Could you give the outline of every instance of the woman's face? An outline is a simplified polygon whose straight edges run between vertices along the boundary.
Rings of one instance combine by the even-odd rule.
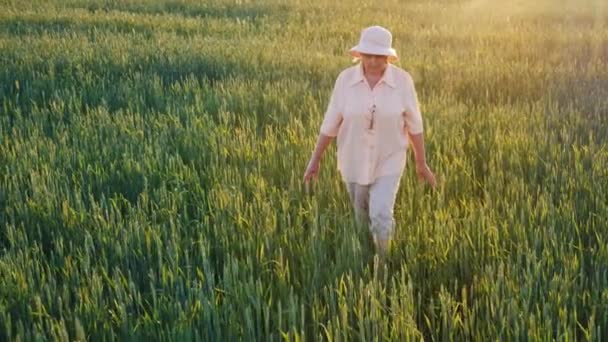
[[[377,55],[365,54],[361,53],[361,58],[365,71],[374,73],[381,72],[385,69],[388,63],[388,56],[381,55]]]

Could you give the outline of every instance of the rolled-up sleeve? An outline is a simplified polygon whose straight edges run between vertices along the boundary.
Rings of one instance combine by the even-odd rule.
[[[343,102],[341,84],[341,74],[336,80],[332,92],[329,103],[326,110],[322,124],[320,129],[320,133],[327,136],[333,137],[337,136],[340,126],[342,122],[343,108],[342,104]]]
[[[423,121],[413,79],[408,74],[406,90],[405,98],[406,96],[405,107],[405,127],[410,134],[418,134],[423,132]]]

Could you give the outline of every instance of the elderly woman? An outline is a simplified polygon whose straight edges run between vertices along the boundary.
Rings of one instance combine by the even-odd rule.
[[[417,175],[421,181],[427,180],[434,188],[436,184],[435,177],[426,162],[423,135],[423,124],[413,80],[409,73],[390,63],[398,57],[392,46],[392,34],[381,26],[372,26],[363,30],[358,44],[350,50],[351,55],[361,62],[342,71],[337,78],[321,127],[315,149],[304,174],[306,184],[318,175],[320,159],[333,138],[337,136],[337,155],[338,167],[354,208],[357,223],[368,225],[377,255],[384,256],[388,250],[395,226],[393,211],[402,173],[405,167],[407,149],[410,142],[413,146]]]

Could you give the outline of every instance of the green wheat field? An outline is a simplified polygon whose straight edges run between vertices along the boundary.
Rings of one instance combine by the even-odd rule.
[[[35,0],[0,0],[0,341],[168,340],[183,341],[381,341],[543,341],[608,340],[608,3],[604,0],[443,0],[439,1],[227,0]],[[338,72],[354,63],[346,52],[357,43],[362,27],[379,24],[390,29],[400,58],[396,64],[413,74],[424,119],[428,163],[440,182],[435,191],[417,181],[411,154],[395,206],[396,234],[385,272],[374,272],[373,253],[365,231],[355,227],[349,199],[336,167],[334,143],[323,156],[320,178],[308,193],[301,182]]]

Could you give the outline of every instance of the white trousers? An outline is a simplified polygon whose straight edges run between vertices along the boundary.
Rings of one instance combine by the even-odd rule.
[[[347,182],[346,185],[355,213],[356,223],[368,226],[375,240],[387,241],[393,237],[395,222],[393,215],[394,206],[401,178],[401,174],[379,177],[374,183],[367,185],[362,185],[355,183]]]

